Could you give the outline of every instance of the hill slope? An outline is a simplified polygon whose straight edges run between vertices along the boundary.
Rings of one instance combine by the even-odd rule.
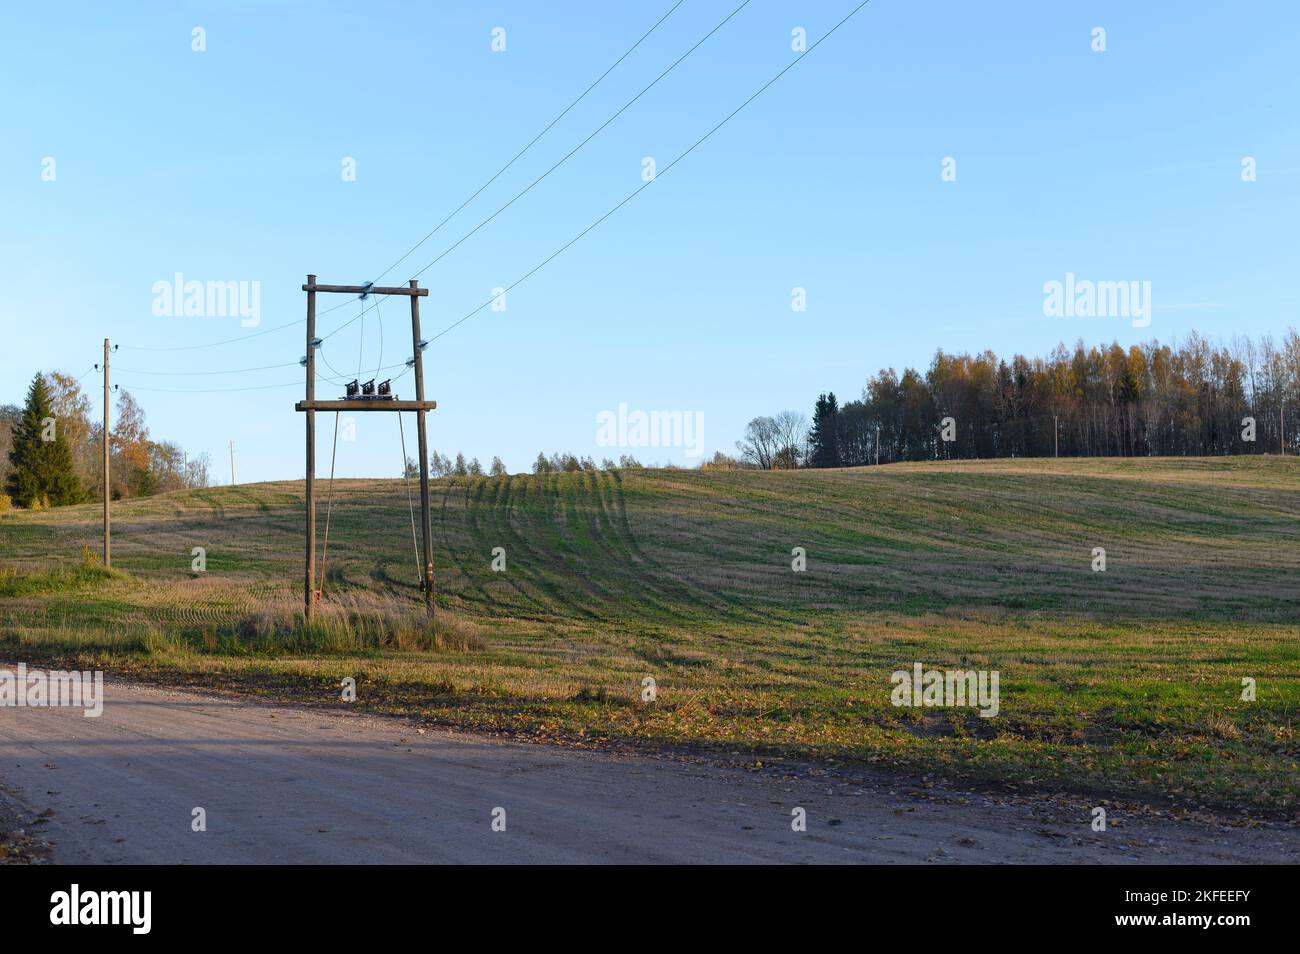
[[[888,761],[906,766],[1109,790],[1125,784],[1177,798],[1288,811],[1300,792],[1294,724],[1300,680],[1300,461],[1260,459],[994,461],[799,472],[638,471],[439,480],[433,488],[438,603],[444,613],[479,628],[484,645],[459,652],[408,652],[394,645],[290,651],[256,634],[258,615],[299,605],[303,555],[301,484],[285,482],[186,492],[115,506],[114,561],[130,578],[38,572],[98,543],[95,506],[0,518],[0,561],[23,572],[0,581],[0,631],[15,655],[66,654],[137,668],[328,697],[342,675],[361,675],[364,703],[417,711],[434,718],[572,737],[579,732],[635,739],[742,745],[756,752]],[[331,508],[325,601],[365,614],[418,605],[409,506],[400,480],[338,481]],[[890,673],[914,664],[999,670],[1002,701],[998,717],[983,720],[971,709],[909,709],[890,706]],[[206,549],[207,572],[191,573],[193,547]],[[1257,701],[1241,700],[1242,677],[1256,679]],[[658,684],[653,705],[639,699],[647,675]],[[490,569],[495,546],[506,550],[506,572]],[[806,551],[807,571],[790,568],[796,546]],[[1105,548],[1106,571],[1093,571],[1096,547]]]

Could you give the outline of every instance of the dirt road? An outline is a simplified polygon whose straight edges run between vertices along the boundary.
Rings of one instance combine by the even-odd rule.
[[[53,844],[55,861],[75,863],[696,862],[1049,863],[1300,862],[1300,831],[1286,828],[1248,829],[1111,811],[1109,831],[1094,834],[1087,802],[1057,797],[1007,797],[907,785],[883,775],[843,777],[804,765],[748,770],[665,757],[626,756],[507,742],[431,728],[422,732],[411,722],[146,687],[109,680],[103,716],[86,719],[78,709],[0,707],[0,779],[28,825]],[[794,808],[806,810],[806,832],[792,831]],[[206,813],[206,831],[191,830],[196,807]],[[493,830],[495,809],[504,809],[505,831]]]

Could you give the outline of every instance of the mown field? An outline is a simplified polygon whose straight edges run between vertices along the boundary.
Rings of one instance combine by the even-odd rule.
[[[687,745],[762,759],[785,756],[886,765],[925,775],[1151,799],[1178,810],[1207,807],[1296,819],[1300,781],[1300,460],[1258,457],[1236,459],[993,461],[796,472],[637,471],[438,480],[433,487],[439,631],[421,635],[409,512],[400,480],[343,481],[335,487],[324,604],[335,627],[304,633],[289,624],[302,596],[302,485],[284,482],[186,492],[115,505],[114,574],[82,567],[82,547],[99,548],[98,508],[90,506],[0,516],[0,659],[60,662],[335,703],[343,676],[357,678],[360,706],[583,744]],[[1001,675],[1001,714],[983,720],[971,709],[906,709],[890,705],[890,674],[917,662],[929,668],[997,669]],[[806,549],[807,572],[791,571],[793,547]],[[206,548],[207,571],[190,570],[195,546]],[[493,547],[506,549],[506,572],[491,571]],[[1257,700],[1242,700],[1242,678],[1256,679]],[[640,699],[647,675],[658,684],[654,703]],[[1106,550],[1106,572],[1092,570],[1094,546]]]

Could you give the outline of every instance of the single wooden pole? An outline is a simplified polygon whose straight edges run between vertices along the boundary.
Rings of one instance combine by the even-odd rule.
[[[103,420],[102,449],[103,499],[103,560],[105,567],[111,566],[110,525],[110,433],[109,428],[110,398],[109,365],[110,346],[109,339],[104,338],[103,373]]]
[[[1059,457],[1059,417],[1054,414],[1054,457]]]
[[[314,489],[315,465],[315,410],[307,410],[305,414],[306,424],[305,498],[306,524],[306,553],[304,587],[304,617],[309,623],[313,617],[315,601],[314,587],[315,575],[315,512]],[[306,340],[306,401],[315,400],[314,383],[315,291],[309,289],[307,297]],[[315,286],[315,275],[308,274],[307,281],[309,286]]]
[[[236,483],[236,470],[235,463],[234,442],[230,440],[229,445],[231,467],[231,484],[233,487]]]
[[[422,408],[416,411],[420,462],[420,483],[423,560],[423,587],[427,615],[431,621],[434,615],[433,590],[432,540],[429,489],[429,462],[426,427],[426,411]],[[409,281],[411,290],[411,310],[416,400],[423,402],[425,396],[423,374],[419,311],[419,296],[414,293],[419,283],[413,279]]]

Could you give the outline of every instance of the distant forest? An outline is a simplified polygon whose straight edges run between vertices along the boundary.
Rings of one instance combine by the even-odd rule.
[[[1000,358],[991,351],[956,356],[939,350],[927,371],[886,369],[869,378],[859,399],[841,403],[832,391],[818,396],[810,418],[793,410],[751,420],[738,446],[740,465],[765,468],[854,466],[881,462],[1010,457],[1083,456],[1204,456],[1259,453],[1300,453],[1300,337],[1292,328],[1279,346],[1270,337],[1217,346],[1197,333],[1172,346],[1153,341],[1125,349],[1119,345],[1058,347],[1046,358]],[[725,466],[728,458],[720,454],[710,465]]]
[[[91,400],[75,377],[59,371],[35,376],[24,405],[0,405],[0,513],[12,504],[24,507],[56,506],[100,499],[103,494],[103,430],[99,414],[92,414]],[[139,497],[182,488],[208,486],[210,461],[206,453],[191,457],[175,442],[152,439],[141,407],[125,389],[118,392],[110,436],[111,495],[113,499]],[[39,438],[40,423],[48,417],[54,419],[53,440],[45,442]],[[49,459],[34,460],[34,448],[48,443]],[[23,452],[25,431],[27,447]]]

